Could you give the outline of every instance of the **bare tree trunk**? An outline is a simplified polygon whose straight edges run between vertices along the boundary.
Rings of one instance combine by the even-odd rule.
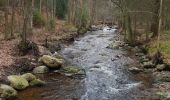
[[[13,1],[12,6],[12,10],[11,23],[11,27],[10,38],[13,38],[14,36],[14,32],[13,34],[14,29],[14,25],[15,15],[15,5],[16,5],[15,1]]]
[[[160,0],[154,0],[154,7],[155,5],[154,10],[154,14],[152,19],[153,19],[151,27],[151,32],[153,32],[153,36],[151,37],[155,37],[158,36],[158,31],[159,17],[159,11],[160,7],[159,9],[160,4]]]
[[[31,7],[32,5],[31,9],[32,7],[31,11],[31,15],[30,26],[31,32],[33,28],[33,20],[34,8],[34,0],[32,0]]]
[[[160,5],[159,10],[160,8],[159,13],[159,20],[158,29],[158,33],[157,46],[157,50],[159,53],[160,49],[160,38],[161,32],[162,20],[162,16],[163,4],[163,0],[160,0]]]
[[[40,0],[39,3],[39,11],[41,15],[42,5],[42,0]]]
[[[9,10],[8,12],[9,7],[8,9],[9,5],[9,0],[6,1],[5,14],[5,39],[7,39],[9,34],[8,27],[9,21],[8,14]]]
[[[23,26],[22,35],[22,41],[25,45],[26,47],[27,38],[27,34],[28,30],[27,32],[28,28],[29,14],[29,9],[28,11],[29,7],[29,6],[28,2],[24,1],[24,6],[23,11],[24,9],[24,16],[23,14],[24,18]]]

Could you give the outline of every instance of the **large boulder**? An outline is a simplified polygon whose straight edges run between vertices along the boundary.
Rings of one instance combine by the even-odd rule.
[[[30,82],[30,86],[42,86],[46,84],[45,82],[39,79],[36,79]]]
[[[41,66],[37,67],[33,69],[33,73],[37,74],[41,74],[48,73],[49,72],[49,68],[45,66]]]
[[[19,90],[22,90],[28,87],[29,85],[28,81],[24,78],[20,76],[14,75],[10,75],[12,76],[8,76],[8,80],[11,84],[12,87]]]
[[[48,67],[51,68],[59,68],[63,65],[64,61],[63,59],[59,59],[48,55],[45,55],[43,56],[38,60],[43,63]]]
[[[17,91],[13,88],[10,86],[3,84],[1,84],[0,87],[0,98],[5,98],[5,100],[8,99],[12,98],[11,99],[17,96]]]
[[[36,79],[36,76],[31,73],[25,73],[27,74],[22,74],[24,75],[20,76],[24,78],[29,82]]]

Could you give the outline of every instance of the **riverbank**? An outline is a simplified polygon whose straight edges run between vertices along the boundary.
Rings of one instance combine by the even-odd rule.
[[[170,36],[168,31],[162,33],[160,43],[160,50],[161,54],[156,56],[155,55],[157,51],[157,39],[153,39],[142,45],[134,47],[133,46],[131,50],[133,51],[134,58],[136,58],[139,63],[135,65],[139,65],[140,66],[135,66],[135,68],[133,68],[129,69],[133,72],[138,72],[134,74],[138,77],[141,73],[145,73],[145,77],[148,73],[150,77],[149,80],[144,79],[148,85],[150,82],[150,87],[149,87],[144,90],[149,96],[151,100],[168,100],[170,93],[169,95],[170,88],[169,90],[170,82],[170,72],[169,54],[169,50]],[[155,62],[155,57],[156,57],[160,58],[156,60],[159,60]]]
[[[34,51],[29,51],[27,55],[21,56],[18,47],[18,45],[20,41],[20,39],[16,38],[15,39],[9,40],[4,40],[0,41],[0,57],[1,55],[0,62],[0,81],[3,82],[6,78],[6,76],[13,74],[18,74],[22,73],[26,71],[32,70],[33,68],[37,66],[37,64],[38,56],[34,54]],[[55,26],[57,27],[55,32],[50,32],[46,31],[43,29],[34,29],[34,32],[32,33],[37,33],[28,37],[28,40],[37,44],[38,50],[40,51],[39,53],[43,53],[45,52],[44,45],[48,44],[48,49],[52,52],[54,53],[54,51],[60,50],[62,45],[71,41],[74,41],[74,38],[78,36],[77,30],[74,26],[70,25],[63,21],[61,21]],[[41,55],[43,54],[39,54]],[[38,37],[40,38],[37,38]]]

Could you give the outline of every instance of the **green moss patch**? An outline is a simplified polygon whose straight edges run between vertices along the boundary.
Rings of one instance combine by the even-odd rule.
[[[162,54],[166,57],[170,58],[170,30],[169,30],[167,31],[166,31],[162,33],[164,35],[161,36],[160,45],[160,50]],[[152,41],[150,44],[149,49],[148,47],[149,53],[152,57],[157,51],[157,41],[155,40],[156,41]]]

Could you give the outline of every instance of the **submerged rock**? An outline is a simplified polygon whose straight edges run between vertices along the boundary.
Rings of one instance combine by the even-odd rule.
[[[38,74],[48,73],[49,71],[48,67],[44,66],[41,66],[34,68],[33,73]]]
[[[25,73],[27,74],[22,74],[24,75],[20,76],[24,78],[29,82],[36,79],[36,76],[30,73]]]
[[[119,45],[116,43],[110,43],[112,44],[108,44],[110,45],[105,48],[112,49],[119,49]]]
[[[30,86],[42,86],[46,84],[45,82],[39,79],[36,79],[30,82]]]
[[[22,90],[28,87],[29,85],[28,81],[24,78],[20,76],[14,75],[10,75],[12,76],[8,76],[8,80],[13,88],[20,90]]]
[[[63,65],[64,61],[63,59],[59,59],[48,55],[45,55],[43,56],[38,60],[48,66],[50,68],[59,68]]]
[[[129,68],[129,71],[135,74],[137,74],[143,71],[143,70],[136,67],[133,67]]]
[[[69,74],[76,75],[74,74],[85,75],[85,71],[82,69],[77,67],[71,66],[67,66],[69,67],[64,67],[63,70],[64,73]]]
[[[17,96],[17,91],[13,88],[10,86],[3,84],[1,84],[0,87],[0,98],[10,99],[11,99]],[[1,100],[3,99],[0,99]]]

